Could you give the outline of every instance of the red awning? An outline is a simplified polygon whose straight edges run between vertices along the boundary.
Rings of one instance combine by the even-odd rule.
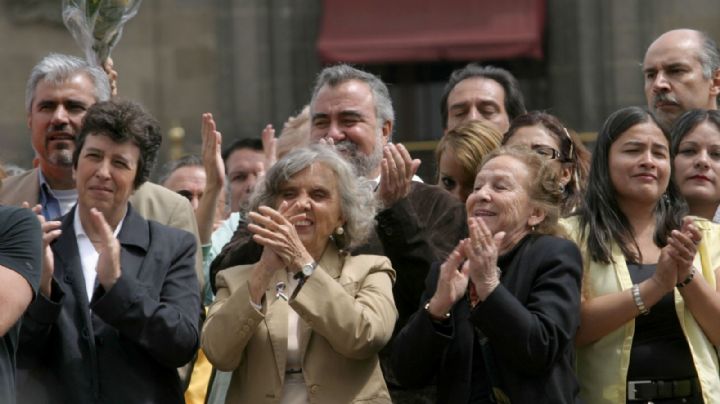
[[[545,22],[546,0],[325,0],[320,34],[317,46],[320,57],[324,62],[374,63],[449,60],[495,60],[526,57],[527,58],[542,59],[542,35]]]

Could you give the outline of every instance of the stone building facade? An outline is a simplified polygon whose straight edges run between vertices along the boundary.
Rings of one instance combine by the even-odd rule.
[[[144,103],[167,130],[179,126],[186,132],[181,146],[187,152],[198,152],[200,143],[199,130],[201,112],[213,112],[226,139],[257,136],[268,122],[279,128],[288,116],[297,112],[308,102],[313,81],[321,66],[315,48],[323,5],[323,0],[145,0],[135,18],[129,22],[113,56],[120,78],[119,95]],[[546,109],[580,132],[595,132],[610,112],[627,105],[644,104],[641,64],[645,48],[658,34],[672,28],[687,27],[701,29],[720,40],[720,11],[715,0],[547,0],[547,15],[545,57],[542,61],[494,61],[512,70],[519,77],[529,109]],[[60,19],[60,0],[0,0],[0,128],[0,160],[28,167],[32,158],[24,108],[24,86],[31,67],[50,51],[82,55]],[[365,67],[384,76],[390,83],[398,114],[396,139],[405,142],[436,139],[441,134],[437,101],[448,72],[465,62],[439,62],[413,65],[380,64]],[[426,145],[415,149],[425,162],[423,174],[427,180],[432,176],[432,158]],[[163,160],[168,158],[169,141],[165,141]]]

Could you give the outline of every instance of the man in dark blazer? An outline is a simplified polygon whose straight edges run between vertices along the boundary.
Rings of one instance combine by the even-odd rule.
[[[324,69],[318,76],[310,105],[311,121],[311,141],[334,144],[339,152],[354,165],[357,173],[375,182],[377,199],[381,207],[376,216],[377,225],[368,243],[351,252],[355,254],[372,254],[388,256],[398,276],[392,290],[399,315],[396,330],[400,329],[419,305],[425,278],[432,262],[444,259],[466,233],[464,205],[442,189],[412,179],[421,161],[412,159],[403,145],[390,143],[394,120],[394,111],[387,86],[376,76],[347,65],[336,65]],[[211,270],[211,282],[217,271],[230,266],[257,262],[261,250],[253,243],[249,243],[249,234],[244,226],[240,226],[233,239],[214,261]],[[395,402],[418,402],[425,393],[412,396],[398,393],[389,367],[382,368]],[[383,364],[389,350],[380,353]]]
[[[98,102],[88,109],[72,156],[79,202],[60,222],[47,221],[36,211],[43,224],[45,248],[39,295],[23,317],[18,354],[18,367],[28,371],[28,378],[19,384],[18,402],[115,403],[184,403],[183,388],[176,369],[191,360],[199,344],[201,308],[198,285],[194,270],[196,243],[192,234],[143,219],[128,202],[130,195],[146,180],[157,155],[160,143],[160,130],[155,120],[134,102]]]

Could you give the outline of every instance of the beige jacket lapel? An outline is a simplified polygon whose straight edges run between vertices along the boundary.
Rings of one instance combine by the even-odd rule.
[[[287,350],[288,344],[287,340],[288,332],[288,310],[289,308],[288,303],[276,297],[276,286],[278,282],[284,282],[287,286],[288,282],[287,271],[276,271],[275,275],[269,287],[266,291],[265,296],[266,307],[265,320],[272,348],[274,353],[274,357],[279,378],[283,382],[287,358]]]
[[[342,268],[343,260],[337,248],[336,248],[331,241],[325,251],[315,271],[322,270],[329,274],[333,279],[338,280],[342,272]],[[299,326],[298,324],[300,342],[301,358],[304,368],[305,364],[305,357],[312,333],[312,330],[308,324],[301,319]]]

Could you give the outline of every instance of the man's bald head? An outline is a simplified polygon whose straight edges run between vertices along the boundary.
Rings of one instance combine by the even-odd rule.
[[[720,56],[715,42],[705,33],[690,29],[679,29],[666,32],[657,38],[647,49],[643,64],[645,94],[649,109],[656,115],[663,126],[668,130],[679,116],[686,111],[694,108],[707,109],[717,109],[717,97],[720,90]]]

